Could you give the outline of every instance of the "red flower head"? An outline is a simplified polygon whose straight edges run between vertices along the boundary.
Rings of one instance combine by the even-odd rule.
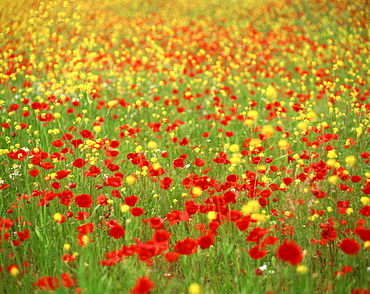
[[[165,259],[169,262],[171,263],[177,260],[178,260],[179,256],[179,254],[175,252],[167,252],[165,255]]]
[[[186,238],[186,239],[177,242],[174,247],[175,251],[180,254],[187,255],[193,254],[197,252],[197,249],[198,241],[194,239],[190,238]]]
[[[80,194],[82,195],[78,195],[75,197],[75,201],[78,206],[82,208],[90,208],[92,204],[93,201],[90,195],[86,194]]]
[[[151,228],[157,230],[163,228],[164,224],[164,222],[162,218],[157,217],[153,217],[149,219],[149,224]]]
[[[114,238],[117,239],[119,239],[123,237],[125,233],[124,228],[122,226],[118,225],[115,226],[110,229],[109,235]]]
[[[202,235],[204,236],[200,236],[198,240],[198,243],[201,248],[202,249],[206,249],[213,245],[214,244],[214,240],[213,237],[212,237],[208,235]]]
[[[265,250],[260,250],[259,246],[257,245],[252,248],[248,250],[248,253],[250,257],[256,260],[260,259],[266,256],[268,252],[268,251],[264,249]]]
[[[358,253],[361,249],[360,244],[355,240],[351,238],[347,238],[343,240],[342,241],[339,246],[340,246],[340,248],[345,254],[352,255],[357,255]]]
[[[155,283],[151,281],[149,277],[145,276],[139,278],[136,283],[134,287],[131,289],[131,293],[134,294],[148,294],[154,288],[155,284]]]
[[[88,162],[86,161],[85,161],[81,158],[77,158],[72,164],[74,167],[81,168]]]
[[[130,206],[131,207],[135,206],[137,202],[139,199],[139,197],[135,195],[130,195],[132,196],[127,196],[124,200],[126,205]]]
[[[303,259],[303,252],[300,246],[297,245],[293,240],[289,242],[285,239],[283,245],[279,246],[276,253],[278,258],[289,263],[293,266],[295,266],[301,263]]]
[[[183,158],[180,158],[173,160],[173,165],[175,169],[178,168],[183,168],[185,167],[184,163],[184,159]]]

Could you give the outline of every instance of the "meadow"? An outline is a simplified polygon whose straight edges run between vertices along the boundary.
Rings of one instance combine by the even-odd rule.
[[[248,293],[278,294],[282,293],[369,294],[370,290],[370,61],[370,4],[368,0],[280,0],[274,1],[168,0],[100,0],[42,1],[2,0],[0,7],[0,293],[187,293],[191,294]]]

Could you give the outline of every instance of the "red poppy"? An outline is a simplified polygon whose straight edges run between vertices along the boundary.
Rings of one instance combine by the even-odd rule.
[[[71,172],[71,171],[64,169],[62,170],[61,170],[57,172],[56,173],[55,179],[62,179],[68,176]]]
[[[114,238],[117,239],[119,239],[123,237],[125,233],[125,231],[123,227],[119,225],[117,225],[113,227],[110,230],[109,235]]]
[[[290,177],[287,177],[283,178],[283,181],[286,186],[289,186],[293,181],[294,180]]]
[[[94,166],[91,166],[89,169],[89,171],[84,171],[84,177],[90,177],[88,176],[95,177],[101,173],[101,171],[98,167]]]
[[[83,130],[79,132],[82,137],[88,139],[93,139],[94,137],[94,136],[91,131],[84,129],[86,130]]]
[[[86,224],[79,226],[77,229],[79,233],[84,235],[93,232],[94,228],[94,224],[90,223],[86,223]]]
[[[135,217],[137,217],[143,214],[144,213],[144,209],[139,207],[135,207],[130,210],[131,214]]]
[[[146,294],[150,293],[153,288],[154,288],[155,284],[153,281],[151,281],[149,277],[145,276],[143,276],[137,280],[135,286],[131,289],[131,293],[134,294]]]
[[[225,153],[221,151],[218,156],[217,158],[213,159],[213,162],[221,164],[227,164],[231,163],[228,159],[226,153]]]
[[[351,255],[357,255],[358,253],[361,249],[360,244],[355,240],[351,238],[347,238],[343,240],[342,240],[339,246],[342,251],[346,254]]]
[[[251,216],[249,215],[246,216],[241,219],[240,219],[235,223],[237,227],[240,231],[245,231],[249,228],[250,224],[250,220]]]
[[[365,206],[360,210],[359,211],[363,216],[368,217],[370,216],[370,206],[366,205],[368,206]]]
[[[201,249],[206,249],[213,245],[214,244],[214,240],[213,237],[212,237],[208,235],[202,235],[204,236],[200,236],[198,240],[198,243]]]
[[[131,207],[135,206],[137,202],[139,199],[139,197],[135,195],[133,195],[126,197],[124,200],[126,205],[130,206]]]
[[[283,244],[279,246],[276,253],[278,258],[289,263],[293,266],[295,266],[301,263],[303,259],[303,252],[300,246],[298,246],[292,239],[289,243],[286,239]]]
[[[99,194],[96,200],[96,201],[100,206],[104,206],[108,205],[108,201],[109,199],[103,194]]]
[[[202,159],[198,158],[196,158],[193,163],[195,165],[199,167],[205,166],[204,165],[204,161]]]
[[[75,279],[72,279],[68,273],[62,273],[61,275],[62,283],[63,287],[70,288],[75,286],[76,284]]]
[[[64,254],[62,257],[62,261],[66,262],[70,262],[75,260],[75,256],[68,254]]]
[[[261,248],[263,248],[267,245],[275,245],[278,241],[279,240],[278,237],[270,236],[268,236],[262,241]]]
[[[171,263],[178,260],[179,258],[179,254],[175,252],[167,252],[165,255],[165,259],[169,262]]]
[[[248,253],[251,258],[257,260],[262,258],[266,256],[268,252],[268,251],[264,249],[265,250],[260,250],[259,246],[257,245],[252,248],[248,250]]]
[[[197,249],[198,241],[194,239],[190,238],[186,238],[186,239],[177,242],[174,247],[175,251],[180,254],[184,255],[188,255],[193,254],[197,252]]]
[[[162,228],[163,228],[164,224],[164,222],[162,218],[158,217],[153,217],[149,219],[149,224],[152,229],[158,230]]]
[[[79,139],[75,139],[77,140],[72,140],[71,143],[75,148],[77,148],[81,145],[83,145],[83,140]]]
[[[86,161],[81,158],[77,158],[77,160],[76,158],[72,164],[74,167],[81,168],[88,162]]]
[[[178,168],[183,168],[185,167],[184,163],[184,159],[183,158],[180,158],[173,160],[173,165],[175,169]]]
[[[28,172],[32,177],[36,177],[40,172],[40,171],[36,169],[33,169]]]
[[[358,288],[356,289],[352,288],[350,294],[370,294],[370,290],[367,290],[362,288]]]
[[[223,197],[225,201],[225,203],[236,203],[236,198],[237,200],[238,195],[237,193],[229,190],[230,191],[225,192],[223,196]]]
[[[165,177],[161,180],[160,181],[160,188],[165,189],[163,190],[167,190],[170,187],[173,182],[173,179],[169,177]]]
[[[75,197],[75,201],[78,206],[82,208],[90,208],[92,205],[93,200],[92,199],[90,195],[86,194],[80,194],[82,195],[78,195]]]
[[[104,183],[105,186],[109,186],[117,188],[121,186],[122,186],[122,178],[117,176],[118,177],[114,177],[115,176],[111,177],[108,177]]]
[[[46,276],[37,280],[37,281],[34,285],[39,287],[40,290],[51,291],[55,291],[58,287],[59,289],[59,282],[58,277],[52,277]]]
[[[162,230],[157,230],[153,235],[153,241],[158,242],[165,242],[169,240],[172,234],[167,231],[168,230],[160,229]]]
[[[251,230],[246,238],[246,241],[250,242],[254,242],[258,244],[263,237],[270,232],[268,231],[270,230],[262,228],[258,227],[255,227],[252,231]]]

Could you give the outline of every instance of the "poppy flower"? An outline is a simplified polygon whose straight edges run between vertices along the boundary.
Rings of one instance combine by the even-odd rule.
[[[81,168],[88,162],[86,161],[81,158],[78,158],[74,160],[72,164],[72,166],[79,168]]]
[[[186,238],[186,239],[177,242],[174,247],[175,251],[180,254],[184,255],[188,255],[193,254],[197,252],[197,249],[198,241],[194,239],[190,238]]]
[[[108,177],[104,183],[105,186],[110,186],[116,188],[120,187],[121,185],[122,187],[122,178],[120,177],[116,177],[112,176],[114,177]]]
[[[139,197],[135,195],[130,195],[132,196],[127,196],[124,200],[126,205],[130,206],[131,207],[135,206],[137,202],[139,199]]]
[[[36,177],[40,172],[40,171],[36,169],[33,169],[28,172],[32,177]]]
[[[143,214],[144,213],[144,209],[139,207],[135,207],[130,210],[131,214],[135,217],[137,217]]]
[[[164,224],[164,222],[162,218],[157,217],[153,217],[149,219],[149,224],[152,229],[158,230],[162,228],[163,228]]]
[[[64,254],[62,257],[62,261],[66,262],[70,262],[75,260],[75,256],[73,255],[68,254]]]
[[[179,158],[174,160],[173,161],[173,166],[175,169],[178,168],[183,168],[185,167],[184,160],[183,158]]]
[[[94,229],[94,224],[90,223],[86,223],[86,224],[79,226],[77,229],[79,233],[84,235],[87,234],[91,233]]]
[[[131,290],[131,294],[146,294],[150,293],[153,288],[155,287],[155,283],[152,281],[151,281],[149,277],[145,276],[143,276],[137,280],[135,285]]]
[[[250,224],[250,220],[251,216],[249,215],[246,216],[241,219],[240,219],[237,221],[235,223],[237,227],[240,231],[245,231],[249,228]]]
[[[40,290],[51,291],[55,291],[58,287],[59,289],[59,281],[58,277],[52,277],[46,276],[37,280],[37,281],[34,285],[39,287]]]
[[[160,188],[165,190],[169,189],[169,188],[173,182],[173,179],[169,177],[165,177],[161,180],[160,181]]]
[[[165,255],[165,259],[168,260],[166,261],[171,263],[178,260],[179,258],[179,253],[173,252],[167,252]]]
[[[359,211],[363,216],[368,217],[370,216],[370,206],[368,205],[366,206],[365,206],[360,210]]]
[[[303,259],[303,252],[300,246],[296,244],[292,239],[290,242],[286,240],[285,239],[283,244],[279,246],[276,253],[278,258],[284,261],[289,263],[293,266],[295,266],[301,263]]]
[[[248,253],[251,258],[257,260],[262,258],[266,256],[268,252],[269,251],[265,250],[266,249],[260,250],[259,246],[257,245],[252,248],[248,250]]]
[[[201,249],[206,249],[213,245],[214,244],[214,240],[213,237],[212,237],[208,235],[202,235],[204,236],[200,236],[198,240],[198,243]]]
[[[119,239],[123,237],[125,233],[125,231],[123,227],[119,225],[115,225],[117,226],[112,227],[109,232],[109,235],[114,238],[117,239]]]
[[[72,279],[68,273],[62,273],[61,276],[62,283],[63,287],[70,288],[75,286],[76,284],[75,279]]]
[[[169,240],[172,234],[167,231],[168,230],[160,229],[162,230],[157,230],[153,235],[153,241],[158,242],[165,242]]]
[[[252,231],[251,230],[246,238],[246,241],[251,242],[259,243],[260,241],[264,236],[265,235],[269,233],[269,230],[267,229],[261,228],[259,227],[255,227]]]
[[[195,165],[199,167],[205,166],[204,165],[204,161],[202,159],[198,158],[196,158],[193,163]]]
[[[339,246],[342,251],[346,254],[351,255],[357,255],[358,253],[361,249],[360,244],[355,240],[351,238],[347,238],[343,240],[342,240]]]
[[[92,204],[93,201],[90,195],[86,194],[80,194],[82,195],[78,195],[75,197],[75,201],[78,206],[82,208],[90,208]]]

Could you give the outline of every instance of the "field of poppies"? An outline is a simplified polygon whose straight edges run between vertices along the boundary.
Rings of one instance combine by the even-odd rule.
[[[370,56],[370,4],[368,0],[279,0],[275,1],[217,0],[101,0],[42,1],[2,0],[0,7],[0,293],[262,293],[335,293],[370,294]]]

